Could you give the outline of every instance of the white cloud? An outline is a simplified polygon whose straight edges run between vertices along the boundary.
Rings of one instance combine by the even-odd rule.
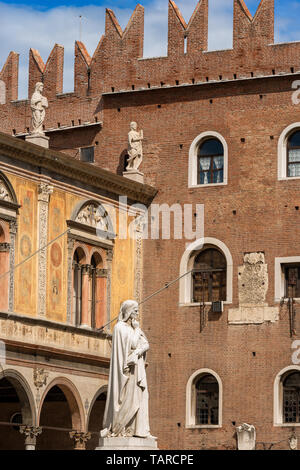
[[[44,61],[46,61],[55,43],[62,44],[65,48],[65,58],[64,91],[73,91],[74,40],[79,39],[79,15],[83,15],[82,39],[91,55],[92,55],[104,31],[105,13],[105,6],[88,6],[80,8],[70,7],[61,7],[46,11],[38,11],[26,6],[19,7],[14,5],[9,5],[0,2],[0,41],[2,45],[0,53],[0,68],[4,63],[10,51],[14,50],[20,54],[20,76],[19,99],[27,97],[28,67],[28,56],[30,47],[38,49]],[[167,47],[167,30],[168,0],[153,0],[145,8],[145,38],[144,57],[166,55]],[[210,0],[209,21],[209,49],[222,49],[232,47],[232,0]],[[276,39],[280,41],[300,39],[300,32],[292,19],[299,10],[300,2],[292,0],[289,5],[291,13],[289,17],[282,13],[276,24]],[[177,0],[176,2],[187,22],[192,14],[198,0]],[[132,9],[124,8],[115,8],[113,9],[123,29],[125,27],[132,13]],[[247,4],[253,13],[260,0],[247,0]]]

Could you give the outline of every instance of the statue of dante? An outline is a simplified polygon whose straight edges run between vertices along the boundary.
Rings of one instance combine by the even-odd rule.
[[[142,162],[143,158],[143,151],[142,147],[143,135],[143,131],[137,132],[137,122],[131,122],[130,127],[130,131],[128,135],[128,145],[129,143],[128,151],[129,157],[126,170],[137,170]]]
[[[112,343],[112,349],[110,367],[107,399],[103,423],[104,428],[101,432],[101,437],[139,437],[143,438],[152,437],[150,434],[148,410],[148,392],[145,367],[145,363],[146,353],[149,348],[149,344],[145,335],[139,326],[138,317],[138,303],[132,300],[127,300],[122,304],[118,321],[114,329]]]
[[[43,83],[39,82],[35,84],[35,90],[33,94],[31,99],[32,121],[32,135],[44,135],[43,128],[43,124],[45,117],[45,111],[48,106],[48,101],[46,97],[42,96],[42,94],[44,87]]]

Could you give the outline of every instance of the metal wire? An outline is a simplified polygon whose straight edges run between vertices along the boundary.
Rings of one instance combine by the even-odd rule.
[[[69,232],[70,232],[70,229],[67,229],[67,230],[48,243],[44,246],[40,248],[31,255],[13,267],[13,268],[6,272],[1,275],[0,276],[0,280],[4,277],[6,276],[22,265],[35,256],[40,252],[46,249],[47,248],[57,240],[59,239]]]
[[[186,273],[180,276],[174,280],[169,283],[168,283],[162,288],[152,294],[148,297],[143,300],[138,304],[139,306],[145,303],[155,296],[167,289],[178,281],[192,272],[192,270],[191,270]],[[116,317],[100,328],[99,327],[98,331],[104,330],[103,329],[118,319],[118,316]]]

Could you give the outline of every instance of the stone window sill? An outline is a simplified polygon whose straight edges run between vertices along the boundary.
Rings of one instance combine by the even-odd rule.
[[[279,177],[278,180],[281,181],[296,180],[300,180],[300,179],[299,175],[298,177],[288,177],[284,176],[286,177]]]
[[[180,302],[179,307],[198,307],[202,305],[202,303],[181,303]],[[223,301],[223,304],[226,305],[230,305],[233,303],[229,301]],[[212,304],[212,302],[205,302],[205,306],[211,306]]]
[[[225,182],[222,182],[224,183],[215,183],[201,184],[193,185],[189,186],[189,190],[190,189],[205,188],[210,187],[225,186],[229,183]],[[300,178],[299,176],[298,180]]]
[[[279,424],[274,424],[274,427],[287,427],[285,428],[292,427],[300,427],[300,423],[283,423]]]
[[[187,424],[186,429],[221,429],[222,427],[222,425],[188,425]]]

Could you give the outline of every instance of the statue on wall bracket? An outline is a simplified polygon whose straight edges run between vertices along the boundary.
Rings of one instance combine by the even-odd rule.
[[[138,170],[143,160],[143,148],[142,144],[144,137],[143,130],[138,131],[138,126],[136,122],[130,122],[130,130],[128,134],[128,155],[129,157],[127,161],[126,171],[122,175],[137,182],[144,183],[144,175]]]
[[[42,95],[44,88],[43,82],[36,82],[35,89],[33,95],[32,95],[30,104],[32,113],[32,131],[29,136],[26,136],[26,140],[34,144],[39,145],[46,148],[49,148],[49,138],[45,136],[43,125],[45,119],[46,111],[48,107],[48,101],[46,97]]]

